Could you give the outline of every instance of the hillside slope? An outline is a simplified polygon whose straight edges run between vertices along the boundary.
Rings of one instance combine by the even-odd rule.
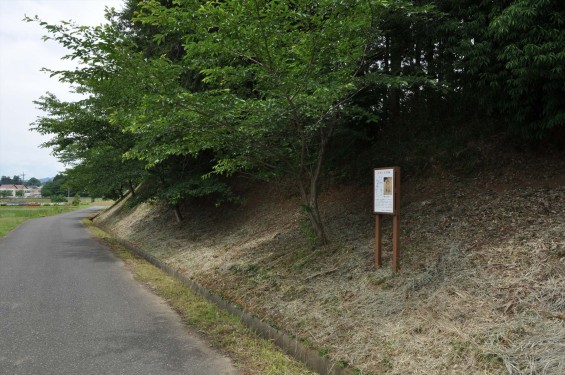
[[[337,361],[346,362],[368,374],[512,374],[527,373],[564,374],[565,369],[565,162],[562,156],[545,157],[485,151],[483,170],[471,177],[454,176],[439,167],[426,177],[407,176],[403,181],[401,216],[401,274],[393,275],[390,270],[390,222],[386,219],[384,229],[385,267],[376,270],[373,265],[374,219],[371,209],[372,192],[369,187],[344,186],[327,189],[321,197],[321,206],[331,240],[331,245],[317,248],[309,241],[298,199],[288,193],[290,187],[279,184],[259,186],[247,192],[243,205],[212,210],[202,207],[185,207],[186,221],[176,225],[172,213],[158,206],[141,205],[134,208],[118,205],[97,219],[120,235],[185,273],[191,278],[305,341]]]

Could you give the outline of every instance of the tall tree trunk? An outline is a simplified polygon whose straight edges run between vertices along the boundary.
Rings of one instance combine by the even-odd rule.
[[[387,36],[385,38],[385,47],[384,66],[384,73],[389,73],[390,69],[389,60],[390,62],[390,38],[391,37]]]
[[[419,85],[414,85],[413,90],[414,94],[413,95],[412,106],[414,111],[419,118],[424,118],[425,114],[424,113],[425,106],[422,101],[422,97],[421,93],[422,89]],[[414,47],[414,67],[417,75],[422,73],[422,55],[421,42],[416,40]]]
[[[402,54],[403,53],[399,39],[393,37],[392,41],[392,45],[390,48],[390,71],[391,75],[395,76],[399,76],[401,72]],[[390,120],[392,124],[396,124],[398,119],[400,115],[400,103],[401,89],[396,87],[391,87],[389,93],[389,102]]]
[[[334,125],[334,121],[330,121],[330,124],[325,128],[320,129],[320,142],[318,151],[315,162],[312,168],[308,168],[306,164],[306,145],[303,141],[300,175],[298,179],[303,202],[306,208],[306,213],[317,238],[321,245],[326,245],[329,241],[320,215],[318,201],[320,180],[322,172],[322,167],[328,143],[333,133]]]

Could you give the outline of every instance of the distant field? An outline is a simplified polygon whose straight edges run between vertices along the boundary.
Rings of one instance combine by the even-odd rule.
[[[17,197],[19,198],[15,198],[11,197],[13,198],[4,198],[0,199],[0,204],[14,202],[38,203],[49,203],[52,201],[48,198],[23,198]]]
[[[89,203],[78,206],[74,206],[70,205],[66,206],[37,206],[33,207],[27,206],[0,206],[0,237],[4,236],[9,232],[24,222],[30,219],[49,216],[63,213],[87,207],[91,203],[88,201]],[[95,202],[94,205],[105,205],[106,202]]]
[[[9,198],[0,198],[0,203],[18,202],[37,203],[51,203],[50,198],[28,198],[13,197]],[[115,202],[110,200],[105,200],[101,198],[95,198],[94,201],[97,205],[110,205]],[[92,203],[92,198],[88,197],[81,197],[81,204],[88,204]],[[72,203],[73,198],[72,196],[67,200]]]
[[[0,206],[0,237],[2,237],[21,224],[29,219],[54,215],[75,210],[82,206],[49,206],[33,207],[25,206],[21,207],[15,206]]]

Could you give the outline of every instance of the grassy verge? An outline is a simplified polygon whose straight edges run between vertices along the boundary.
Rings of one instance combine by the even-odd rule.
[[[89,220],[85,218],[84,222],[91,234],[99,238],[110,247],[116,256],[123,260],[135,279],[149,287],[152,291],[166,300],[172,308],[177,311],[185,323],[205,335],[212,346],[230,356],[242,374],[270,374],[275,375],[314,374],[301,363],[285,354],[271,342],[261,339],[244,326],[239,320],[193,292],[192,290],[149,263],[133,254],[114,240],[110,235],[93,225]]]
[[[84,208],[86,206],[42,206],[38,207],[22,206],[0,206],[0,238],[4,236],[9,232],[24,222],[30,219],[55,215],[75,210],[80,208]]]

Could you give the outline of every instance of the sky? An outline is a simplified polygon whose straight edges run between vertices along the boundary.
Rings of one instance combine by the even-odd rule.
[[[76,100],[76,95],[71,93],[70,87],[61,83],[55,78],[50,78],[48,74],[39,70],[44,67],[52,69],[71,68],[74,63],[60,59],[67,53],[65,49],[54,42],[44,42],[41,38],[45,33],[37,23],[28,23],[21,20],[26,16],[32,17],[36,16],[49,23],[57,23],[63,20],[71,20],[80,25],[94,26],[105,22],[104,13],[105,6],[121,9],[124,0],[0,0],[0,176],[25,175],[25,181],[32,177],[40,178],[53,177],[67,168],[51,155],[51,149],[41,148],[41,144],[51,138],[30,130],[30,125],[39,117],[43,116],[43,112],[37,109],[33,102],[49,91],[62,100]]]

